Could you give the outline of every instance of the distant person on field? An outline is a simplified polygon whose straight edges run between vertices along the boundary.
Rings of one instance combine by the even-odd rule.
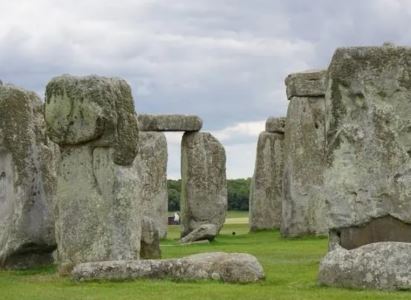
[[[174,222],[175,224],[179,224],[180,222],[180,217],[177,211],[176,213],[175,211],[174,216]]]

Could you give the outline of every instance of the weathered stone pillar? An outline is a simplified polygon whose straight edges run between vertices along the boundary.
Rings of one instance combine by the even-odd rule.
[[[224,224],[227,207],[226,161],[225,151],[220,142],[209,133],[198,132],[184,133],[181,146],[182,156],[181,164],[182,182],[181,201],[182,237],[184,237],[193,231],[200,228],[202,225],[213,224],[217,234]]]
[[[339,243],[358,245],[374,241],[369,234],[366,239],[354,241],[356,235],[345,233],[348,228],[362,226],[370,222],[381,223],[376,229],[373,237],[385,240],[381,233],[388,233],[394,222],[387,219],[382,224],[379,218],[390,216],[404,223],[411,224],[411,83],[409,76],[411,69],[411,48],[399,47],[359,47],[337,49],[330,64],[327,97],[327,121],[328,165],[326,176],[326,189],[330,212],[330,228],[333,233],[343,238]],[[391,239],[411,241],[411,229],[401,230],[396,230]]]
[[[43,115],[43,104],[38,96],[31,92],[9,85],[0,85],[0,268],[26,268],[51,263],[53,260],[51,255],[56,246],[54,235],[53,206],[53,197],[56,187],[55,160],[56,145],[48,141],[45,134],[45,125]]]
[[[134,111],[134,106],[130,88],[124,80],[94,76],[76,77],[66,75],[52,79],[46,87],[45,117],[50,138],[61,146],[61,159],[59,165],[56,204],[56,236],[58,247],[58,258],[61,272],[69,271],[75,264],[82,262],[112,260],[130,260],[139,258],[142,210],[142,205],[139,200],[139,191],[137,166],[133,165],[137,152],[138,129]]]
[[[266,123],[266,130],[259,135],[254,174],[251,181],[249,204],[249,225],[251,231],[279,228],[281,223],[282,191],[283,161],[283,147],[285,118],[269,118]]]
[[[143,215],[152,219],[159,233],[160,238],[165,238],[167,234],[167,230],[168,220],[167,221],[168,205],[167,176],[167,142],[164,133],[160,132],[143,132],[139,131],[139,151],[136,159],[136,163],[138,170],[139,179],[138,184],[141,186],[140,191],[140,195],[144,210]]]
[[[329,207],[330,251],[320,264],[319,280],[322,284],[358,288],[395,289],[410,289],[409,260],[408,256],[411,239],[411,81],[411,48],[388,46],[382,47],[362,47],[337,49],[329,66],[326,98],[327,160],[328,166],[325,175],[325,192]]]
[[[323,174],[325,166],[325,97],[325,71],[313,71],[303,73],[291,74],[286,78],[287,96],[290,101],[288,109],[284,140],[284,165],[283,188],[282,216],[281,233],[285,236],[298,236],[308,234],[327,234],[327,215],[325,199],[322,190],[324,178]]]

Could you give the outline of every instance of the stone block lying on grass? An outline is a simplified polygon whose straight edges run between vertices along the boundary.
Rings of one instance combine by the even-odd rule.
[[[218,229],[216,225],[214,224],[204,224],[197,228],[181,239],[182,244],[183,243],[191,243],[197,241],[205,240],[209,240],[210,241],[214,239],[218,233]]]
[[[370,244],[351,250],[347,250],[339,246],[334,250],[328,253],[320,263],[319,283],[330,286],[350,288],[365,288],[394,290],[411,289],[411,243],[393,242],[379,242]]]
[[[183,258],[159,260],[108,261],[83,263],[76,266],[72,273],[73,278],[78,281],[107,280],[126,280],[142,278],[153,278],[158,279],[165,278],[177,280],[219,280],[224,282],[243,283],[257,282],[265,277],[263,268],[256,258],[252,255],[240,253],[232,253],[214,252],[191,255]]]

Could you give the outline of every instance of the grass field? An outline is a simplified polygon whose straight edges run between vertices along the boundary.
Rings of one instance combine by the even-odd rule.
[[[60,278],[55,272],[55,267],[26,271],[0,271],[0,300],[28,299],[32,300],[65,299],[75,300],[126,299],[188,299],[192,300],[203,299],[211,299],[215,300],[226,299],[331,299],[411,299],[411,292],[386,292],[353,290],[319,287],[316,282],[319,260],[325,254],[327,247],[327,240],[319,238],[287,239],[282,239],[277,231],[267,231],[248,234],[248,224],[236,224],[232,219],[243,219],[247,217],[246,213],[230,213],[220,236],[213,243],[185,246],[180,246],[175,239],[179,237],[179,230],[177,226],[170,226],[168,238],[162,242],[163,258],[178,257],[201,252],[213,251],[246,252],[255,255],[263,265],[266,273],[266,280],[260,283],[247,285],[227,284],[216,282],[181,282],[150,280],[143,280],[124,282],[76,283],[67,278]]]

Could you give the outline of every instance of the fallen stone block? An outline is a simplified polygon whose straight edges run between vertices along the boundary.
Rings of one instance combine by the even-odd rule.
[[[231,253],[216,252],[212,253],[207,253],[197,254],[182,258],[177,259],[157,260],[121,261],[90,262],[77,265],[72,272],[73,279],[79,281],[104,280],[127,280],[143,278],[168,279],[177,280],[217,280],[225,282],[240,283],[250,283],[260,281],[265,277],[263,268],[256,258],[252,255],[240,253]]]
[[[320,264],[319,279],[319,283],[324,285],[337,287],[350,288],[384,289],[389,290],[398,290],[411,289],[411,244],[399,242],[379,242],[370,244],[351,250],[347,250],[339,246],[324,257]]]
[[[207,240],[211,241],[212,240],[216,237],[218,233],[218,229],[216,225],[214,224],[204,224],[199,227],[195,229],[181,239],[181,243],[191,243],[197,241],[203,240]]]
[[[139,130],[142,131],[188,131],[186,132],[195,131],[199,131],[202,127],[202,120],[198,116],[190,115],[159,115],[141,114],[137,117],[139,125]]]

